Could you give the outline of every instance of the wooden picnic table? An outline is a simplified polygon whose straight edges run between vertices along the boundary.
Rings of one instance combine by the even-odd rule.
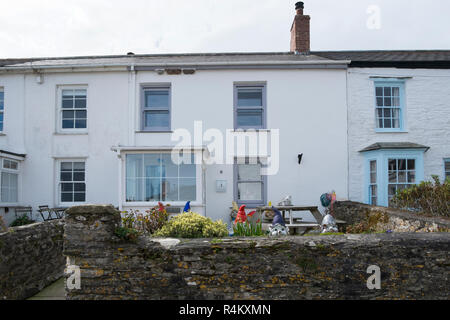
[[[293,212],[309,211],[313,216],[315,218],[317,225],[318,223],[319,227],[323,219],[323,217],[319,210],[317,206],[276,206],[278,207],[274,207],[279,210],[282,214],[284,219],[286,219],[286,213],[288,213],[289,217],[289,224],[293,225],[296,218],[293,217]],[[265,211],[271,211],[273,207],[269,207],[265,206],[267,207],[258,207],[257,210],[259,213],[263,213]]]
[[[322,222],[324,217],[320,212],[317,206],[279,206],[274,207],[281,212],[287,226],[291,230],[298,229],[302,235],[311,230],[315,228],[321,227]],[[316,221],[314,222],[298,222],[302,220],[301,218],[294,218],[293,215],[294,212],[301,212],[303,211],[309,211],[312,215]],[[257,210],[261,215],[264,211],[272,211],[272,207],[264,206],[266,207],[258,207]],[[346,224],[346,221],[336,220],[337,224]],[[290,218],[286,221],[286,212]]]

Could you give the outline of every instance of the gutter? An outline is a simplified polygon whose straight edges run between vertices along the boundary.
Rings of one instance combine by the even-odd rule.
[[[10,66],[0,67],[0,73],[15,72],[41,72],[47,70],[51,72],[79,72],[102,71],[129,71],[134,69],[136,71],[152,71],[163,68],[180,68],[204,70],[239,69],[330,69],[347,69],[351,61],[349,60],[338,60],[334,61],[330,60],[313,60],[311,61],[265,61],[243,62],[215,62],[193,63],[170,63],[166,64],[156,63],[150,63],[132,64],[128,63],[120,64],[77,64],[45,65],[33,65],[33,63],[26,65]]]

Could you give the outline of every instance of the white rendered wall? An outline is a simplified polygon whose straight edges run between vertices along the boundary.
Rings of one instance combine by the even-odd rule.
[[[347,154],[346,70],[259,70],[235,71],[198,71],[193,75],[158,75],[154,72],[138,72],[135,77],[131,72],[117,72],[45,74],[43,84],[38,84],[34,75],[0,75],[0,86],[5,88],[5,136],[0,136],[0,146],[6,150],[27,154],[26,159],[22,164],[21,205],[31,205],[36,210],[39,205],[58,206],[57,182],[57,159],[86,159],[87,187],[87,203],[110,203],[119,207],[119,173],[120,161],[111,146],[130,146],[153,147],[175,145],[170,139],[170,133],[140,133],[140,89],[142,83],[171,83],[172,93],[172,129],[185,128],[193,132],[194,121],[203,120],[203,129],[217,128],[225,134],[225,129],[233,129],[233,83],[246,81],[267,83],[268,129],[280,129],[280,172],[268,178],[267,200],[275,203],[286,195],[292,195],[295,205],[319,205],[319,196],[326,191],[335,190],[339,199],[347,199]],[[69,135],[56,133],[57,119],[57,87],[61,85],[86,85],[88,89],[88,134]],[[206,168],[206,213],[203,207],[194,208],[210,217],[229,221],[229,208],[233,199],[233,165],[213,165]],[[227,180],[227,189],[225,193],[216,193],[215,188],[216,180]],[[302,164],[298,164],[297,155],[304,153]]]
[[[348,78],[349,150],[349,160],[350,168],[349,177],[350,199],[356,201],[364,201],[364,156],[357,152],[376,142],[409,142],[421,144],[430,147],[429,151],[424,154],[424,172],[425,180],[431,179],[431,175],[439,175],[440,179],[444,179],[444,158],[450,158],[450,70],[405,69],[351,68],[348,72]],[[405,92],[406,96],[405,113],[405,133],[375,133],[375,96],[374,82],[368,77],[372,76],[395,77],[412,77],[405,80]]]

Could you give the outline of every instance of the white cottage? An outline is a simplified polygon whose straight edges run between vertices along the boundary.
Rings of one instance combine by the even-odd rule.
[[[318,205],[321,193],[335,190],[339,200],[348,199],[385,205],[394,190],[436,174],[448,175],[450,152],[449,132],[450,52],[309,52],[309,16],[303,15],[303,4],[299,1],[291,31],[291,51],[281,53],[246,53],[147,55],[104,56],[0,60],[0,157],[1,213],[9,222],[14,219],[14,207],[26,206],[64,207],[88,203],[100,204],[110,203],[124,210],[131,208],[147,209],[160,201],[180,210],[188,200],[193,210],[212,218],[228,221],[232,201],[254,207],[277,201],[289,194],[297,205]],[[187,161],[182,163],[174,162],[174,150]]]

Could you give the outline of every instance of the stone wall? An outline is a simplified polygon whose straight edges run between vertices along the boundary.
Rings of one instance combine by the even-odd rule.
[[[78,266],[81,271],[80,289],[67,290],[67,298],[72,300],[87,299],[194,299],[198,300],[229,299],[447,299],[450,288],[448,278],[450,239],[447,233],[414,234],[408,233],[305,237],[288,237],[276,239],[258,238],[199,239],[193,240],[140,238],[136,243],[125,242],[116,237],[114,231],[120,224],[120,214],[111,206],[83,206],[69,209],[66,216],[64,253],[70,266]],[[367,269],[371,264],[381,267],[381,290],[368,290],[366,283],[368,278]],[[72,275],[66,274],[66,281],[71,281]]]
[[[0,300],[4,299],[13,300],[25,299],[34,295],[50,284],[64,275],[65,259],[63,255],[63,221],[52,221],[12,228],[8,232],[0,233]]]
[[[346,201],[344,202],[338,202],[334,205],[336,218],[346,221],[350,225],[365,221],[371,225],[371,227],[380,232],[390,230],[394,232],[448,232],[450,229],[450,219],[446,218],[433,217],[429,217],[391,208],[372,206],[356,202]]]

